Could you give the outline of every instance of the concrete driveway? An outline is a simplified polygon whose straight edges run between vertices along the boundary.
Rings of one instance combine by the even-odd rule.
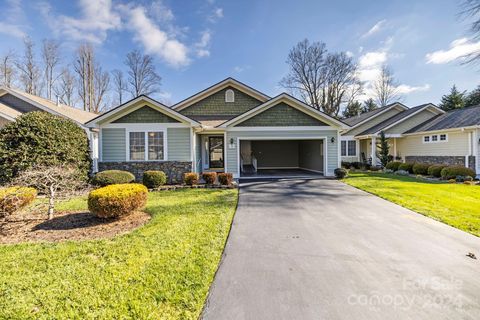
[[[478,319],[480,315],[480,261],[465,256],[469,252],[475,252],[480,259],[480,239],[334,180],[319,179],[250,183],[241,185],[239,205],[221,264],[211,289],[203,315],[204,319]]]

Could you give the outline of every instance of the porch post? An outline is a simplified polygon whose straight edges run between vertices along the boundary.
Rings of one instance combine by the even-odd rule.
[[[394,153],[394,156],[396,159],[397,155],[397,149],[396,142],[396,138],[393,138]]]
[[[372,166],[376,166],[377,162],[376,149],[376,137],[374,136],[372,136],[371,141],[371,150]]]

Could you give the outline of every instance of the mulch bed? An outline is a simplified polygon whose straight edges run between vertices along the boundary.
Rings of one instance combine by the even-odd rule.
[[[72,240],[82,240],[111,238],[118,235],[124,234],[137,228],[145,224],[150,218],[149,214],[142,212],[136,212],[118,219],[100,219],[88,212],[65,212],[56,214],[52,220],[41,218],[10,220],[4,219],[0,221],[0,243],[5,244],[12,244],[26,242],[58,242]]]

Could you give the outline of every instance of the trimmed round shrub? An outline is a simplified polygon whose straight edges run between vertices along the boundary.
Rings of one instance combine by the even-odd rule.
[[[228,186],[232,184],[233,180],[233,174],[231,173],[225,172],[227,173],[219,173],[218,176],[218,180],[221,185],[226,185]]]
[[[443,169],[444,168],[448,166],[446,165],[437,164],[429,166],[428,171],[428,175],[439,178],[441,177],[441,172]]]
[[[152,189],[157,188],[165,184],[166,184],[167,178],[166,174],[162,171],[157,171],[151,170],[149,171],[145,171],[143,175],[143,184],[148,188]]]
[[[457,176],[466,176],[475,177],[475,171],[469,168],[463,167],[465,166],[461,166],[455,165],[457,166],[448,166],[442,169],[441,171],[441,175],[442,179],[448,180],[451,179],[456,179]]]
[[[116,184],[97,189],[90,192],[88,198],[88,207],[90,212],[100,218],[116,218],[127,215],[145,206],[147,199],[148,190],[143,184]]]
[[[217,173],[215,172],[204,172],[203,174],[202,172],[202,177],[205,182],[207,185],[211,185],[215,183],[217,177]]]
[[[346,169],[350,169],[352,167],[352,163],[350,162],[342,161],[341,163],[341,167]]]
[[[19,187],[15,186],[17,187],[0,188],[0,217],[2,217],[13,213],[25,207],[34,201],[37,195],[37,191],[33,188],[27,187]]]
[[[411,174],[413,173],[413,165],[415,164],[411,163],[407,163],[408,162],[404,163],[401,163],[398,168],[398,170],[401,170],[406,171]]]
[[[338,179],[342,179],[344,178],[348,175],[348,171],[346,169],[342,168],[336,168],[334,171],[335,177]]]
[[[88,137],[85,131],[73,121],[50,113],[37,111],[23,114],[14,121],[9,123],[0,130],[0,182],[7,182],[16,177],[19,173],[36,165],[52,166],[57,165],[72,165],[79,169],[79,179],[87,181],[91,166]]]
[[[107,170],[96,173],[91,182],[93,185],[100,186],[105,186],[115,184],[124,184],[131,183],[135,181],[135,176],[131,173],[126,171],[118,170]]]
[[[429,174],[428,173],[428,169],[430,166],[429,164],[421,163],[415,163],[412,169],[414,174],[425,175]]]
[[[360,162],[351,162],[350,164],[352,168],[357,169],[361,169],[362,165],[362,163]]]
[[[187,185],[197,185],[199,181],[199,176],[197,173],[191,172],[189,173],[185,173],[184,176],[184,183]]]
[[[388,162],[386,166],[386,169],[393,170],[393,171],[397,171],[399,168],[399,166],[403,163],[399,161],[391,161],[393,162]]]

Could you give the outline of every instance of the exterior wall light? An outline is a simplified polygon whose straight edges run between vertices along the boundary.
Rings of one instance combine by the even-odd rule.
[[[330,138],[331,143],[335,143],[335,137],[331,137],[331,140]]]

